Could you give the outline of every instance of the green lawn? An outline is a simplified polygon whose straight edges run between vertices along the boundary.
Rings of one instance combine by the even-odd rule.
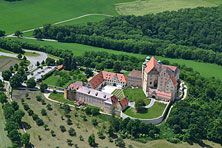
[[[121,99],[123,99],[125,97],[124,93],[122,89],[116,89],[111,93],[114,95],[120,98]]]
[[[58,76],[53,75],[44,80],[44,84],[45,83],[49,85],[60,87],[65,88],[68,84],[72,82],[74,80],[71,80],[66,83],[62,86],[59,86],[57,83],[57,81],[61,78]]]
[[[12,144],[10,140],[7,136],[7,132],[5,130],[4,132],[5,124],[5,120],[3,114],[2,106],[0,103],[0,148],[6,148],[7,147],[12,145],[10,144]]]
[[[64,98],[64,94],[56,93],[51,93],[49,97],[50,98],[57,101],[68,104],[74,105],[74,101],[69,100],[65,99]]]
[[[166,11],[178,10],[183,8],[187,8],[204,7],[211,7],[216,6],[222,4],[222,1],[220,0],[135,0],[137,1],[123,3],[119,4],[116,5],[116,9],[120,15],[142,15],[152,13],[157,13],[161,12]]]
[[[146,97],[142,89],[133,89],[127,88],[129,89],[124,89],[124,93],[126,97],[127,96],[130,101],[135,101],[137,99],[144,99]]]
[[[9,53],[14,54],[16,54],[12,52],[4,49],[0,48],[0,52]]]
[[[155,102],[153,106],[150,108],[147,109],[149,110],[145,113],[136,113],[136,112],[135,108],[131,108],[131,107],[124,111],[124,113],[128,115],[136,118],[145,119],[149,119],[156,118],[162,115],[163,112],[166,106],[167,105],[162,103],[156,102]]]
[[[50,0],[25,0],[13,2],[8,2],[1,0],[0,11],[1,9],[0,18],[0,23],[1,29],[6,31],[8,35],[9,34],[14,33],[17,29],[22,31],[27,30],[34,28],[39,27],[45,24],[54,23],[73,18],[81,16],[86,14],[93,13],[107,14],[115,16],[119,14],[116,12],[114,4],[124,2],[128,2],[133,0],[67,0],[63,1],[59,0],[53,0],[53,2]],[[92,21],[96,19],[93,17],[85,20],[88,21]]]
[[[65,50],[67,49],[73,52],[74,54],[75,55],[80,56],[78,55],[83,55],[84,52],[89,51],[97,51],[95,52],[101,51],[105,51],[109,53],[116,54],[125,54],[130,56],[134,56],[138,58],[143,58],[144,60],[147,55],[137,54],[130,53],[119,51],[112,50],[101,48],[85,45],[73,43],[61,43],[55,42],[41,41],[33,40],[21,39],[13,38],[16,40],[22,40],[29,43],[38,44],[43,46],[46,45],[52,46],[52,47]],[[167,60],[171,62],[169,63],[174,63],[183,64],[187,66],[188,67],[192,67],[195,71],[199,72],[202,76],[209,77],[214,77],[222,80],[222,74],[221,76],[222,71],[222,67],[215,64],[206,63],[194,61],[192,60],[177,59],[167,58],[158,56],[154,56],[158,59],[163,60]]]

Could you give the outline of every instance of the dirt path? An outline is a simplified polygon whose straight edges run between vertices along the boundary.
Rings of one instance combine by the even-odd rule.
[[[69,19],[54,23],[51,25],[56,25],[71,21],[79,19],[84,17],[91,16],[101,16],[114,17],[112,15],[104,14],[87,14],[77,17]],[[32,31],[33,31],[38,28],[40,29],[44,27],[38,27],[36,28],[35,28],[23,31],[21,32],[26,33]],[[7,35],[7,37],[11,37],[15,34],[10,34],[12,35]]]

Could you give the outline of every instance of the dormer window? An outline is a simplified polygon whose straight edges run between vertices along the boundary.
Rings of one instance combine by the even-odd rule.
[[[106,95],[104,95],[104,98],[106,98]]]
[[[90,94],[90,91],[88,91],[88,94]]]
[[[98,96],[98,92],[97,91],[95,95]]]

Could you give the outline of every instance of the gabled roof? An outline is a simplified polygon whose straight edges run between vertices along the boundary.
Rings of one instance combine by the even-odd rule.
[[[175,76],[171,77],[171,79],[173,83],[174,86],[177,86],[178,84],[178,82],[177,82],[175,77],[173,77]]]
[[[148,73],[156,66],[158,62],[154,56],[146,63],[146,66],[145,71]]]
[[[125,98],[123,99],[119,102],[121,106],[122,107],[128,104],[128,99]]]
[[[134,69],[129,73],[128,77],[142,78],[142,72]]]
[[[167,67],[171,69],[172,71],[176,71],[177,67],[168,65],[162,65],[163,67]]]
[[[89,81],[93,88],[95,89],[104,81],[102,71],[100,73],[95,76]]]
[[[57,70],[61,70],[63,67],[63,65],[59,65],[58,67],[57,65]]]
[[[102,71],[100,72],[89,81],[93,88],[95,89],[102,83],[103,83],[104,80],[112,80],[114,76],[116,76],[118,80],[118,81],[126,83],[127,81],[127,77],[125,75],[117,73]]]

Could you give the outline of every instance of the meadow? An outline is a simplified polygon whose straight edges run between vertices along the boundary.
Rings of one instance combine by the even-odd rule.
[[[124,95],[127,96],[130,101],[135,101],[137,99],[142,99],[146,98],[146,97],[142,89],[131,89],[130,88],[122,90],[124,91]]]
[[[121,55],[119,54],[123,54],[131,56],[136,56],[134,57],[145,59],[145,57],[148,55],[129,53],[120,51],[112,50],[101,48],[85,45],[73,43],[63,43],[44,41],[32,40],[22,39],[18,39],[19,40],[24,41],[28,43],[37,44],[42,46],[47,45],[54,47],[54,48],[66,50],[66,49],[71,51],[75,54],[73,55],[79,56],[83,55],[84,52],[89,51],[97,51],[95,52],[101,51],[105,51],[109,53]],[[217,79],[218,79],[222,80],[222,74],[221,76],[222,70],[222,66],[219,66],[215,64],[205,63],[191,60],[177,59],[167,58],[158,56],[154,56],[158,59],[163,60],[167,60],[171,63],[175,63],[182,64],[186,65],[188,67],[192,67],[195,71],[199,72],[202,76],[207,77],[214,77]],[[16,39],[18,38],[14,38],[14,39],[18,40]]]
[[[131,0],[93,0],[95,1],[89,0],[67,0],[63,1],[59,0],[53,0],[53,2],[50,0],[35,0],[37,1],[29,0],[25,0],[13,2],[7,2],[3,0],[0,0],[1,5],[0,6],[0,23],[1,29],[6,31],[7,34],[11,34],[18,30],[23,31],[38,27],[40,27],[45,24],[50,24],[77,17],[87,14],[93,13],[106,14],[117,16],[118,14],[115,9],[114,4],[119,3],[133,1]],[[90,17],[85,20],[88,21],[94,21],[96,17]],[[102,19],[99,16],[97,20]]]
[[[222,4],[222,1],[220,0],[136,0],[136,1],[117,4],[116,5],[116,9],[119,14],[124,15],[135,15],[140,16],[138,15],[143,15],[151,13],[157,13],[165,11],[169,11],[178,10],[184,8],[206,7],[211,7],[216,6]]]
[[[19,103],[20,109],[24,110],[25,114],[23,121],[26,126],[26,130],[31,136],[31,141],[35,146],[40,147],[49,148],[58,146],[62,148],[67,148],[71,147],[66,144],[67,139],[71,139],[73,142],[73,144],[78,144],[78,147],[83,148],[88,148],[89,146],[87,141],[90,134],[94,133],[95,135],[96,143],[99,143],[98,147],[105,147],[109,144],[109,147],[116,147],[114,142],[109,142],[107,134],[105,134],[106,138],[102,140],[102,139],[98,138],[97,133],[102,127],[104,123],[107,128],[109,123],[107,121],[109,117],[105,115],[94,116],[96,117],[86,115],[88,121],[83,121],[80,115],[85,114],[82,110],[77,110],[73,108],[70,114],[73,125],[67,125],[66,120],[67,119],[64,115],[64,110],[60,108],[58,104],[48,101],[39,91],[15,90],[13,92],[13,100]],[[146,144],[135,141],[127,139],[124,139],[126,146],[131,145],[135,148],[141,148],[139,147],[148,148],[162,148],[160,147],[169,148],[201,148],[201,146],[194,142],[193,145],[188,145],[190,144],[184,142],[182,143],[174,144],[162,139],[158,140],[148,141]],[[47,126],[48,124],[49,130],[45,130],[43,126],[37,126],[34,120],[28,114],[23,108],[23,106],[21,102],[21,98],[26,98],[24,94],[29,93],[29,99],[25,99],[25,103],[29,105],[36,115],[37,114],[44,122]],[[208,141],[204,140],[203,142],[207,145],[212,147],[219,148],[221,145]],[[74,137],[69,136],[68,131],[71,127],[75,129],[77,136],[72,136]],[[40,102],[36,100],[36,95],[41,95],[44,100],[46,104],[44,105]],[[96,118],[99,123],[100,124],[96,127],[92,125],[91,120],[92,118]],[[47,112],[47,116],[42,116],[40,112],[44,107]],[[61,133],[60,125],[64,125],[67,131]],[[51,104],[53,109],[52,111],[47,110],[46,107],[47,104]],[[53,130],[56,136],[54,138],[50,133],[51,130]],[[85,141],[81,141],[79,137],[81,134]],[[7,143],[4,140],[4,143],[0,143],[0,145]],[[77,112],[77,116],[74,116],[74,113]],[[3,121],[0,117],[0,122]],[[38,139],[40,135],[41,140]],[[63,117],[64,120],[62,120],[62,115]]]

